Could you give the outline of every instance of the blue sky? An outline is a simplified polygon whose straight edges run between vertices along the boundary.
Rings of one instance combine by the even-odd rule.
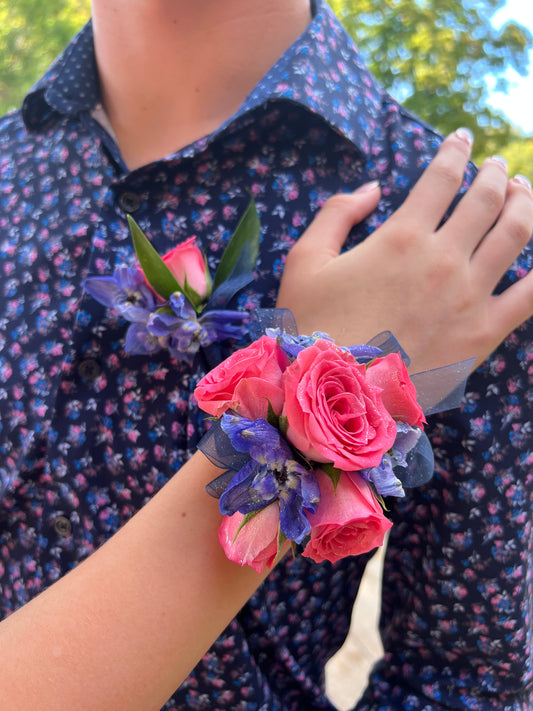
[[[522,77],[515,72],[510,70],[507,75],[511,85],[508,93],[494,92],[491,97],[490,103],[494,108],[502,110],[509,118],[515,124],[528,134],[533,134],[533,50],[530,54],[529,74],[527,77]],[[506,5],[494,15],[494,25],[498,27],[508,20],[514,20],[525,26],[533,33],[533,2],[529,0],[507,0]]]

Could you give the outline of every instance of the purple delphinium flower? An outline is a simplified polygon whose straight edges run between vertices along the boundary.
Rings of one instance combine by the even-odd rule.
[[[284,331],[279,328],[266,328],[265,332],[267,336],[278,339],[279,345],[289,358],[296,358],[301,351],[310,346],[320,339],[331,341],[333,340],[326,333],[320,332],[314,332],[311,336],[303,335],[293,335]]]
[[[277,338],[280,346],[287,356],[292,359],[296,358],[301,351],[312,345],[319,339],[333,342],[333,340],[327,333],[321,332],[314,332],[311,336],[303,335],[293,335],[285,332],[278,328],[267,328],[265,332],[267,336]],[[354,345],[356,346],[341,347],[341,350],[351,353],[352,356],[360,362],[366,362],[377,357],[382,353],[381,349],[374,346],[366,345]]]
[[[236,451],[248,453],[251,458],[233,478],[220,498],[220,511],[226,515],[232,515],[237,511],[246,514],[262,509],[277,499],[280,505],[280,527],[282,532],[288,539],[300,543],[310,531],[310,524],[305,514],[305,510],[315,513],[320,497],[320,490],[315,475],[293,459],[291,449],[281,436],[280,432],[263,419],[251,420],[235,414],[226,413],[222,416],[221,425]]]
[[[359,472],[363,478],[373,484],[377,493],[381,496],[405,497],[405,493],[401,482],[394,473],[391,456],[389,454],[385,454],[382,459],[381,463],[375,467],[363,469]]]
[[[154,336],[164,343],[174,357],[190,362],[200,347],[205,347],[228,338],[241,338],[244,333],[244,321],[248,314],[237,311],[226,311],[222,310],[208,311],[199,316],[193,307],[182,293],[175,292],[170,298],[167,306],[150,314],[147,324],[147,330]]]
[[[115,309],[122,317],[131,322],[131,326],[127,330],[125,341],[125,352],[136,355],[145,355],[154,353],[164,347],[165,343],[153,335],[147,327],[152,312],[161,305],[154,293],[146,283],[143,273],[139,269],[123,266],[116,268],[111,277],[88,277],[83,284],[85,290],[100,303],[107,307]]]
[[[420,438],[423,433],[421,429],[412,427],[404,422],[397,422],[397,437],[391,450],[392,466],[406,467],[408,464],[407,459],[408,455],[417,444]]]
[[[364,345],[357,345],[345,347],[341,347],[341,350],[348,352],[360,363],[366,363],[380,356],[383,351],[378,347],[362,344]]]
[[[158,338],[148,331],[146,323],[132,323],[127,331],[125,339],[125,351],[133,355],[147,355],[152,354],[162,349],[167,345],[164,339]]]
[[[151,312],[157,305],[156,297],[145,281],[143,273],[139,269],[122,266],[115,269],[112,277],[90,277],[84,280],[83,285],[86,291],[101,304],[114,309],[127,320],[134,323],[146,323]]]
[[[390,496],[401,497],[405,496],[404,486],[410,488],[422,485],[432,478],[434,466],[433,452],[426,434],[420,429],[412,427],[404,422],[396,422],[397,434],[395,442],[389,452],[384,455],[380,464],[376,467],[361,470],[360,475],[375,486],[377,493],[383,496]]]
[[[427,435],[420,429],[411,427],[405,423],[398,421],[397,426],[398,433],[393,447],[390,452],[393,466],[398,477],[406,488],[418,487],[426,483],[434,476],[434,454]]]

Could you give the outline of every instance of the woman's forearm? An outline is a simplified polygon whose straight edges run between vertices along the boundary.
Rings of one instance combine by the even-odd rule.
[[[154,498],[126,526],[82,564],[31,602],[0,624],[0,685],[3,708],[21,711],[38,708],[42,711],[86,711],[90,699],[90,708],[134,711],[160,708],[254,591],[264,577],[228,561],[218,541],[217,531],[220,520],[217,501],[206,495],[204,486],[220,472],[197,453]]]

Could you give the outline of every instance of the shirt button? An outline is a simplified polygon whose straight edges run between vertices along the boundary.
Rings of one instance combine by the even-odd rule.
[[[125,192],[121,193],[118,199],[119,205],[125,213],[131,213],[135,212],[140,208],[141,200],[139,196],[135,193],[130,191]]]
[[[79,375],[82,380],[87,381],[92,381],[96,379],[101,371],[100,366],[96,360],[90,359],[86,359],[79,364],[77,369]]]
[[[72,535],[72,525],[69,519],[64,516],[57,516],[53,521],[53,527],[57,535],[62,538],[66,538]]]

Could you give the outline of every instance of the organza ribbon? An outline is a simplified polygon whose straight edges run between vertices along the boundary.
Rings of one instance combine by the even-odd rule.
[[[464,394],[467,379],[476,359],[471,358],[452,364],[410,375],[412,381],[416,388],[418,401],[425,415],[427,416],[459,407]],[[259,309],[250,314],[249,330],[253,341],[265,333],[278,329],[296,337],[298,333],[296,322],[292,313],[289,309]],[[408,355],[394,336],[390,331],[384,331],[372,338],[367,345],[379,348],[383,357],[391,353],[400,353],[407,367],[411,364]]]

